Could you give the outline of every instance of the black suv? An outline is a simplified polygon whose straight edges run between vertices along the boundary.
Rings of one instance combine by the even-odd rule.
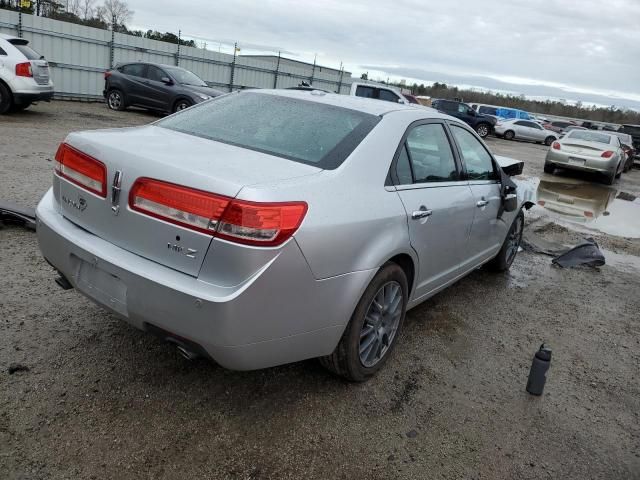
[[[192,72],[176,66],[138,62],[118,65],[113,69],[105,72],[105,87],[103,93],[109,108],[115,110],[123,110],[129,106],[136,106],[166,112],[174,112],[217,96],[222,95],[221,91],[208,87],[206,83]]]
[[[468,105],[464,103],[452,100],[434,99],[432,102],[432,107],[444,113],[462,120],[473,128],[477,132],[480,137],[484,138],[493,131],[494,127],[497,122],[496,118],[488,115],[479,114]]]

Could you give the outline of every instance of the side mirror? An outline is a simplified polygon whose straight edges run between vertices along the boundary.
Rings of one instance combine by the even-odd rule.
[[[173,81],[168,77],[162,77],[161,80],[164,84],[168,85],[172,85],[173,83]]]
[[[515,211],[518,207],[517,199],[517,195],[514,193],[509,193],[505,196],[504,203],[504,211],[509,212]]]

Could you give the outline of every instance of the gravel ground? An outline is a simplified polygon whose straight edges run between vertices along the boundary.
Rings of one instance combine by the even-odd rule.
[[[523,250],[509,273],[498,275],[479,270],[409,313],[401,344],[383,371],[366,384],[348,384],[327,374],[314,360],[255,372],[231,372],[205,361],[185,362],[167,345],[129,326],[73,291],[62,291],[53,283],[53,270],[40,258],[34,233],[10,226],[0,231],[0,479],[124,478],[293,479],[361,478],[500,479],[588,478],[629,479],[640,477],[640,240],[590,232],[615,260],[600,269],[581,268],[562,270],[552,267],[549,257]],[[0,198],[33,206],[51,184],[51,162],[58,144],[70,130],[143,124],[157,118],[145,112],[109,112],[104,105],[58,102],[37,105],[19,115],[0,117]],[[544,146],[491,139],[487,142],[496,153],[526,160],[524,177],[573,182],[594,180],[574,175],[542,176]],[[575,244],[586,233],[537,206],[527,214],[528,230],[557,243]],[[532,356],[542,341],[550,342],[554,353],[545,393],[540,398],[529,396],[524,389]],[[616,184],[615,188],[640,197],[640,170],[634,170]],[[9,374],[9,365],[18,363],[29,369]],[[639,215],[619,219],[629,226],[640,221]]]

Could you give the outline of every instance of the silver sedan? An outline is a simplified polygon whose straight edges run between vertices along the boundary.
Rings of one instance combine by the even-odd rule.
[[[558,135],[554,132],[544,128],[538,123],[534,121],[513,119],[498,121],[494,128],[495,135],[501,137],[507,140],[522,140],[533,141],[537,143],[543,143],[548,146],[554,141],[558,139]]]
[[[246,371],[316,357],[333,372],[355,381],[366,380],[385,363],[401,335],[406,311],[486,263],[497,270],[508,270],[516,255],[524,227],[521,207],[530,205],[473,130],[460,121],[432,110],[322,92],[272,90],[227,94],[143,127],[71,133],[57,151],[53,186],[37,207],[39,245],[44,256],[59,272],[58,284],[80,292],[137,327],[175,344],[186,357],[206,356],[227,367]]]
[[[553,173],[557,167],[575,170],[598,173],[606,176],[606,183],[610,185],[619,177],[625,168],[626,156],[618,136],[603,131],[579,130],[573,129],[558,141],[553,142],[546,156],[544,167],[545,173]]]

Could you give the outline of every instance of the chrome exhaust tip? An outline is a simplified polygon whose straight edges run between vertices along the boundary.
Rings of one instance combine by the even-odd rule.
[[[198,354],[194,352],[189,350],[183,346],[181,345],[177,345],[176,348],[178,354],[188,361],[192,361],[198,358],[199,356]]]

